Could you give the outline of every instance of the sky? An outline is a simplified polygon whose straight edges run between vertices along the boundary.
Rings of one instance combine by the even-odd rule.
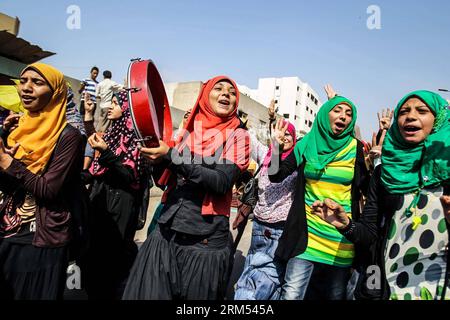
[[[408,92],[419,89],[436,91],[440,88],[450,89],[450,2],[442,0],[415,1],[399,0],[317,0],[313,1],[295,0],[264,1],[258,0],[171,0],[151,1],[95,0],[39,0],[0,0],[0,11],[11,16],[18,16],[21,21],[19,36],[57,54],[42,61],[53,65],[69,76],[82,79],[88,76],[90,68],[95,65],[102,70],[111,70],[116,81],[121,82],[125,78],[130,58],[153,59],[165,82],[205,80],[219,74],[224,74],[251,88],[257,88],[259,78],[296,76],[308,83],[319,93],[322,101],[327,100],[322,86],[331,83],[338,93],[352,100],[358,107],[358,122],[364,139],[369,139],[378,126],[376,113],[383,108],[392,107]],[[368,29],[367,22],[373,15],[366,11],[371,4],[380,8],[380,29]],[[72,4],[80,9],[80,29],[67,28],[67,21],[74,21],[67,11]],[[441,93],[444,98],[450,99],[450,93]]]

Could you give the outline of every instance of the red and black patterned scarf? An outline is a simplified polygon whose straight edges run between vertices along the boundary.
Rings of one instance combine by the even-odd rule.
[[[128,96],[126,91],[122,91],[114,96],[117,98],[122,110],[122,116],[118,119],[113,121],[112,125],[106,132],[103,137],[110,150],[121,159],[122,164],[132,169],[135,177],[135,181],[132,185],[133,188],[138,189],[141,182],[140,179],[142,177],[144,161],[138,149],[137,137],[134,131],[130,111],[129,109]],[[100,176],[107,172],[108,168],[102,167],[99,163],[99,155],[96,155],[92,164],[89,170],[94,176]]]

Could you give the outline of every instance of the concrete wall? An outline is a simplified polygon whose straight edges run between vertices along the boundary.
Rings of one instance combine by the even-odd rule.
[[[4,57],[0,56],[0,74],[2,74],[8,77],[13,78],[17,78],[19,77],[21,72],[26,66],[26,64],[21,63]]]
[[[267,143],[268,135],[268,127],[269,123],[268,110],[265,106],[245,95],[241,94],[240,97],[239,108],[238,110],[245,113],[247,115],[246,120],[248,120],[248,128],[254,129],[257,135],[259,140],[264,143]]]
[[[15,18],[2,13],[0,13],[0,30],[4,30],[16,36],[18,35],[20,26],[20,21],[16,16]]]
[[[165,84],[166,93],[169,101],[169,105],[177,108],[177,109],[185,111],[189,109],[194,105],[196,101],[202,85],[202,81],[191,81],[193,82],[173,83],[169,83]]]

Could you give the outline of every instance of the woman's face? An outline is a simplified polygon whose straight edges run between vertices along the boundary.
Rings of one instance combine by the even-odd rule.
[[[110,120],[115,120],[119,119],[122,115],[123,113],[118,101],[117,97],[113,97],[111,103],[111,104],[108,108],[107,119]]]
[[[332,109],[329,113],[330,126],[334,135],[339,135],[345,131],[351,122],[353,117],[353,113],[352,109],[349,105],[345,104],[339,104]]]
[[[212,109],[215,114],[220,117],[225,117],[229,116],[231,112],[235,109],[236,101],[236,90],[230,82],[226,81],[221,81],[216,83],[211,91],[209,95],[209,102]]]
[[[294,140],[291,134],[287,131],[285,132],[284,141],[283,139],[284,143],[283,151],[287,151],[292,148],[294,144]]]
[[[418,144],[425,140],[431,132],[433,128],[435,117],[428,106],[421,100],[417,98],[410,98],[402,106],[399,111],[397,123],[400,133],[406,142],[412,144]]]
[[[51,99],[53,94],[53,92],[50,86],[44,78],[40,74],[33,70],[27,70],[22,74],[20,78],[20,82],[18,87],[21,100],[25,109],[32,113],[36,113],[42,110],[46,106],[47,106]]]

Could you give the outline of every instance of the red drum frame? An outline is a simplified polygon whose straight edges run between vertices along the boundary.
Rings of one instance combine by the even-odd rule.
[[[133,124],[138,139],[144,147],[154,148],[159,146],[159,140],[163,140],[171,146],[172,144],[172,122],[170,108],[162,79],[154,63],[150,60],[133,59],[129,66],[127,79],[129,88],[127,88],[130,111]]]

